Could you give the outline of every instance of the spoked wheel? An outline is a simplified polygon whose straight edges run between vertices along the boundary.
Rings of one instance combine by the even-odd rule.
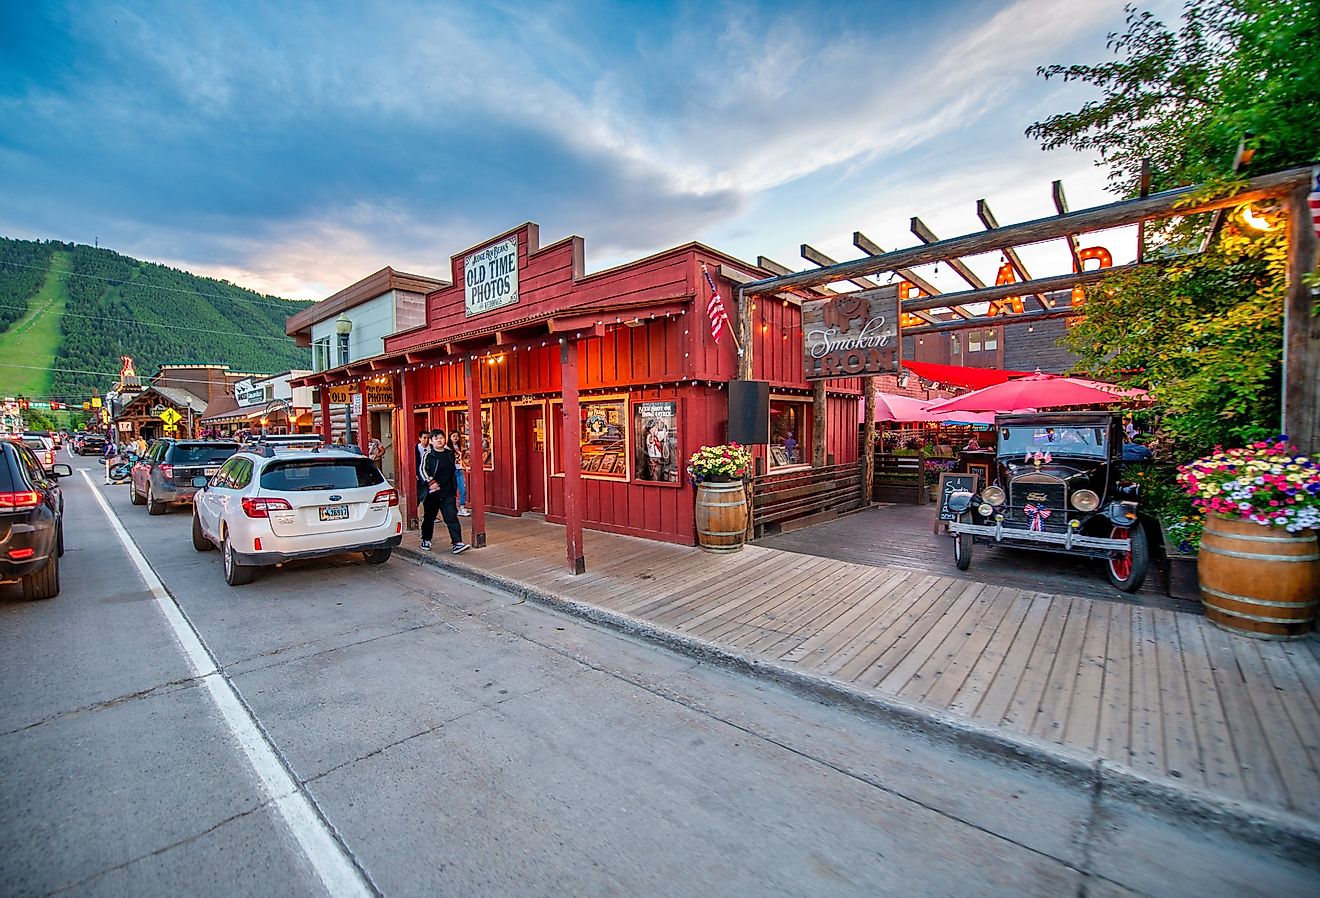
[[[232,545],[227,537],[222,542],[223,567],[226,583],[231,586],[239,586],[249,584],[256,576],[257,568],[239,564],[235,561]]]
[[[973,539],[970,534],[960,533],[954,535],[954,556],[955,564],[958,570],[965,571],[970,567],[973,551]],[[966,523],[966,519],[960,519],[958,523]]]
[[[1147,540],[1142,525],[1138,522],[1129,528],[1114,527],[1111,533],[1111,538],[1118,539],[1128,538],[1131,546],[1127,552],[1111,554],[1107,562],[1107,572],[1111,583],[1120,590],[1131,593],[1139,589],[1147,574],[1149,561]]]

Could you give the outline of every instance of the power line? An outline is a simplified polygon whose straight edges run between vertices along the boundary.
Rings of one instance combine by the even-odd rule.
[[[0,362],[0,368],[11,368],[46,371],[70,374],[80,374],[111,378],[116,378],[120,376],[119,372],[109,372],[53,367],[12,364]],[[212,384],[218,381],[174,377],[167,374],[172,384]],[[261,374],[252,372],[237,372],[229,371],[223,373],[227,376],[237,374],[250,375],[260,379],[276,375]],[[149,381],[144,384],[144,389],[153,385]],[[182,363],[182,367],[187,367],[186,363]],[[145,382],[148,378],[142,378]]]
[[[189,295],[234,301],[280,308],[295,302],[309,302],[305,300],[282,300],[275,302],[209,293],[191,289],[152,284],[145,284],[130,280],[124,280],[94,275],[63,269],[0,260],[0,265],[5,265],[61,274],[69,276],[102,281],[123,286],[136,286],[149,289],[181,293]],[[236,289],[243,290],[248,289],[234,285]],[[202,277],[198,275],[191,275],[195,277]]]

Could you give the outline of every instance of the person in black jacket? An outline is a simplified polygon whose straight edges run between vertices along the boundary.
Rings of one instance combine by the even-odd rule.
[[[416,503],[414,523],[409,526],[417,526],[423,515],[423,502],[428,491],[427,483],[421,476],[421,464],[430,447],[430,435],[428,431],[422,429],[418,434],[418,441],[415,447],[414,468],[414,475],[417,479],[416,484]]]
[[[423,505],[424,513],[421,528],[421,549],[430,551],[437,512],[443,517],[453,544],[452,552],[457,555],[470,547],[462,541],[462,532],[456,511],[456,486],[454,453],[448,447],[444,430],[436,429],[431,431],[431,447],[423,456],[419,469],[419,478],[426,481],[428,489]]]

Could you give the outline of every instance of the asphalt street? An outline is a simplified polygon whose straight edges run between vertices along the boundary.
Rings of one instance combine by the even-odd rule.
[[[742,674],[712,666],[396,558],[379,567],[348,557],[286,565],[239,589],[224,585],[218,553],[193,551],[188,508],[155,518],[129,503],[127,486],[66,479],[66,545],[59,598],[25,603],[16,585],[0,585],[0,876],[4,895],[442,895],[1275,896],[1319,894],[1318,859],[1283,855],[1217,831],[1208,823],[1100,797],[1052,775],[941,742]],[[144,559],[145,578],[106,513],[115,514]]]

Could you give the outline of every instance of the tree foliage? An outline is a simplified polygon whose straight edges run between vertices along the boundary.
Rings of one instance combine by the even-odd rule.
[[[1153,191],[1201,182],[1231,190],[1234,157],[1240,142],[1254,153],[1248,174],[1308,164],[1320,155],[1320,0],[1189,0],[1175,31],[1148,12],[1129,6],[1125,33],[1111,35],[1107,46],[1118,58],[1095,65],[1056,65],[1040,69],[1042,76],[1091,84],[1101,95],[1075,111],[1053,116],[1026,129],[1046,149],[1068,147],[1097,153],[1115,192],[1128,196],[1138,192],[1142,159],[1150,159]],[[1084,370],[1148,386],[1165,413],[1164,427],[1178,455],[1202,453],[1216,443],[1240,443],[1277,430],[1279,422],[1285,268],[1281,225],[1265,236],[1242,229],[1231,216],[1208,251],[1197,253],[1209,217],[1147,232],[1160,263],[1115,276],[1087,292],[1087,313],[1066,338]]]

